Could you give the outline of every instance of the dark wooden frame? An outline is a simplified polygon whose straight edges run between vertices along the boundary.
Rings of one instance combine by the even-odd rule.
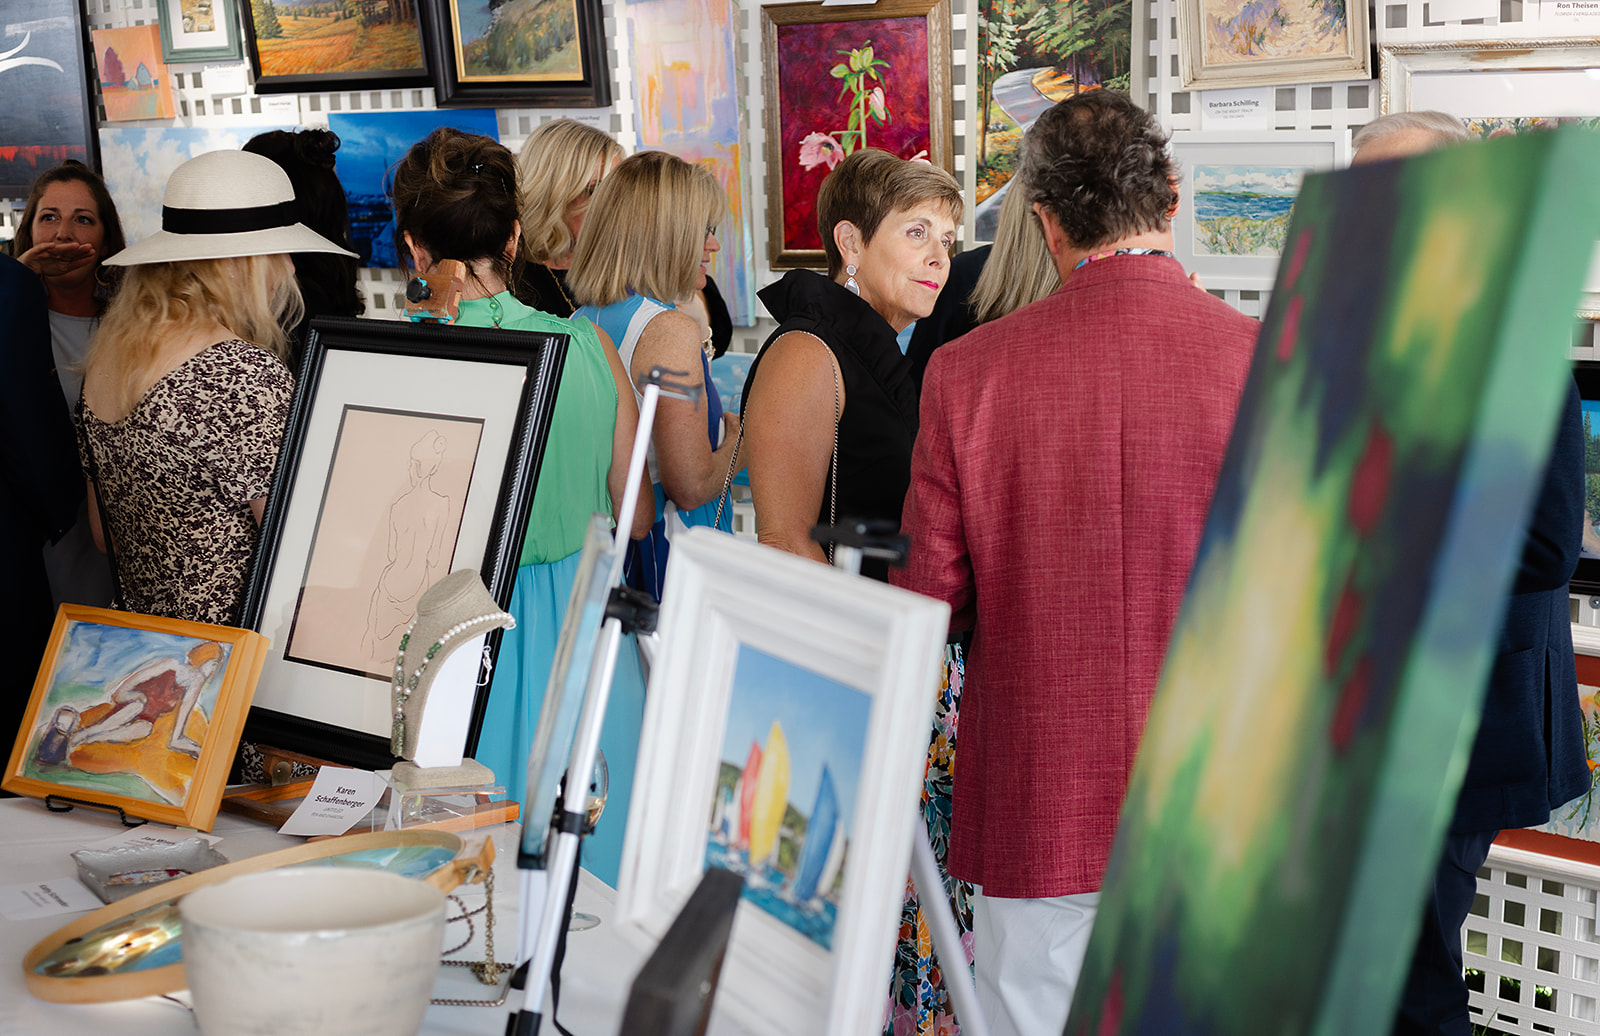
[[[520,367],[524,372],[521,399],[482,561],[476,565],[490,593],[502,609],[509,606],[537,479],[542,464],[569,339],[566,335],[483,328],[463,328],[366,319],[324,318],[313,321],[298,377],[296,391],[264,519],[260,542],[246,585],[239,624],[258,631],[263,624],[268,593],[282,561],[303,567],[307,558],[280,559],[280,547],[294,486],[303,458],[304,440],[319,395],[326,356],[330,349],[369,353],[377,364],[386,356],[416,357]],[[368,770],[393,766],[388,738],[258,706],[252,708],[243,737]],[[483,679],[475,701],[465,752],[474,752],[485,714],[489,688]],[[487,640],[490,662],[498,652],[502,631],[494,630]],[[274,645],[267,665],[283,664],[282,645]],[[378,685],[367,677],[352,676],[363,687]]]
[[[926,18],[928,49],[930,161],[954,175],[953,128],[950,70],[952,65],[950,0],[882,0],[866,6],[823,6],[817,2],[761,6],[762,66],[766,73],[763,90],[765,137],[765,161],[768,182],[767,251],[771,268],[825,268],[826,262],[824,250],[785,248],[784,217],[782,135],[779,120],[779,83],[777,31],[780,26],[836,23],[922,16]]]
[[[70,18],[77,41],[75,52],[77,68],[63,66],[63,71],[76,85],[76,113],[82,120],[85,164],[97,172],[101,168],[97,129],[94,79],[97,75],[83,5],[79,0],[42,0],[37,5],[41,19]],[[7,97],[21,98],[28,96],[34,99],[28,103],[14,106],[14,111],[30,121],[42,118],[44,113],[33,90],[17,81],[20,77],[40,74],[37,67],[22,66],[8,71],[6,79],[0,80],[0,91]],[[47,167],[34,169],[25,179],[0,175],[0,198],[24,199],[29,195],[33,181]],[[46,146],[17,140],[18,132],[11,115],[0,113],[0,140],[9,145]],[[8,20],[32,20],[29,5],[17,10],[7,5]],[[29,46],[18,57],[38,57],[37,47]]]
[[[381,90],[427,86],[432,84],[427,69],[429,45],[422,10],[423,0],[416,0],[423,67],[415,69],[383,70],[363,70],[320,74],[290,75],[263,75],[250,0],[240,0],[240,20],[244,33],[245,55],[250,64],[254,91],[259,94],[282,93],[303,93]]]
[[[452,11],[455,0],[417,0],[423,24],[424,45],[437,107],[603,107],[612,104],[611,80],[600,0],[575,0],[582,78],[568,82],[527,82],[508,77],[491,81],[461,81],[457,54],[457,38]]]

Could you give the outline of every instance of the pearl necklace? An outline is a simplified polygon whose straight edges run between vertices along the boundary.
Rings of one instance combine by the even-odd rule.
[[[408,629],[399,642],[392,685],[393,719],[391,734],[391,754],[402,758],[405,747],[403,718],[406,705],[416,689],[425,670],[446,643],[471,628],[487,623],[499,624],[510,618],[499,612],[462,621],[444,631],[438,640],[430,646],[422,660],[407,678],[405,667],[405,655],[411,634]],[[516,623],[512,620],[504,628],[514,628]]]

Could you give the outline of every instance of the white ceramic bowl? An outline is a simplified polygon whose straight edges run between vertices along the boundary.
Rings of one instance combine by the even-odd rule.
[[[433,990],[443,938],[445,896],[423,881],[372,870],[318,867],[290,868],[245,875],[192,892],[180,901],[184,965],[199,1028],[207,1036],[416,1036]]]

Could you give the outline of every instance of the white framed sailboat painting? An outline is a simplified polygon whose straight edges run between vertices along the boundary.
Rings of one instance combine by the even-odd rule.
[[[848,844],[871,698],[850,686],[743,644],[736,659],[716,789],[713,795],[706,864],[740,873],[745,882],[743,898],[826,949],[830,948],[843,882],[842,866]]]
[[[949,613],[945,604],[711,530],[692,529],[675,541],[660,612],[660,642],[649,685],[619,881],[616,914],[621,932],[645,948],[657,944],[709,867],[738,872],[745,882],[712,1011],[749,1030],[773,1034],[853,1034],[871,1030],[882,1022],[884,978],[892,964]]]

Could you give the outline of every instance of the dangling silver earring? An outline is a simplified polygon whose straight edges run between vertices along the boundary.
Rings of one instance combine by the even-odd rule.
[[[859,285],[855,279],[855,274],[857,269],[855,265],[851,264],[846,266],[846,270],[847,278],[844,285],[847,289],[858,296],[860,295],[860,289]]]

